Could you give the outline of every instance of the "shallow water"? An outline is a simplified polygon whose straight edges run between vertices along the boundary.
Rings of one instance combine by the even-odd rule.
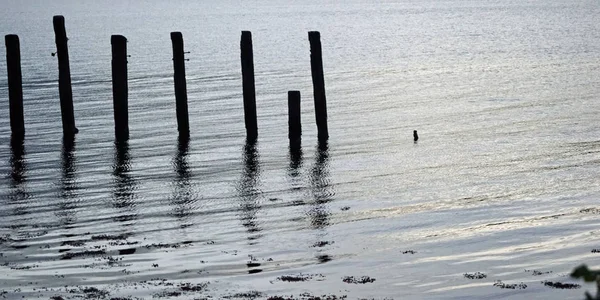
[[[580,283],[567,276],[579,264],[600,265],[599,214],[600,124],[598,120],[600,85],[600,8],[597,1],[462,1],[458,0],[317,2],[245,1],[157,1],[45,2],[4,0],[0,16],[1,33],[20,35],[25,105],[26,139],[11,146],[6,78],[0,84],[0,152],[0,295],[10,299],[62,297],[215,298],[266,298],[278,295],[302,298],[302,294],[384,299],[581,299],[588,284],[579,289],[552,289],[542,282]],[[128,37],[130,140],[125,144],[114,145],[110,57],[110,34],[122,34]],[[52,15],[64,14],[68,33],[76,122],[80,132],[73,143],[63,142],[60,115]],[[253,31],[259,132],[257,144],[245,143],[239,51],[240,31]],[[182,31],[189,60],[186,64],[191,132],[189,143],[177,139],[172,78],[170,31]],[[307,30],[321,31],[328,105],[330,141],[320,146],[316,140]],[[287,90],[302,91],[303,142],[300,150],[289,150],[287,136]],[[373,282],[358,284],[343,282],[346,276],[375,278]],[[493,285],[497,280],[527,288],[505,289]],[[287,274],[306,279],[297,283],[282,280]],[[468,279],[464,274],[485,273],[485,279]],[[411,140],[415,128],[421,136],[417,144]]]

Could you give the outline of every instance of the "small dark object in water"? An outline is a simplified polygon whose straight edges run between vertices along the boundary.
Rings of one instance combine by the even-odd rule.
[[[127,255],[134,254],[136,252],[136,248],[131,248],[127,249],[120,249],[119,251],[119,255]]]
[[[333,258],[330,256],[326,254],[322,254],[324,255],[319,255],[316,257],[319,263],[326,263],[332,260]]]
[[[417,130],[414,130],[413,133],[414,141],[417,142],[419,138],[418,133],[417,135]]]

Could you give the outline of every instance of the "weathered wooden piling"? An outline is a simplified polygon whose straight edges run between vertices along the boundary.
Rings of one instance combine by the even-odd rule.
[[[302,133],[301,124],[301,98],[300,91],[288,91],[288,116],[289,136],[290,143],[297,143],[301,138],[301,131]]]
[[[21,67],[20,46],[19,37],[13,34],[5,35],[7,68],[9,95],[9,100],[10,122],[12,136],[16,138],[23,137],[25,132],[24,121],[23,102],[22,79]]]
[[[318,140],[323,141],[328,140],[329,136],[328,132],[327,117],[326,98],[323,68],[322,53],[320,37],[320,33],[317,31],[308,32],[311,51],[311,69],[313,85],[316,121],[318,132]]]
[[[255,85],[253,57],[252,37],[250,31],[242,31],[240,46],[241,50],[241,57],[243,93],[245,124],[248,140],[254,140],[258,137],[256,104]]]
[[[180,136],[189,136],[189,122],[187,98],[186,78],[185,71],[185,57],[183,38],[181,32],[171,32],[171,36],[173,51],[174,77],[174,81],[176,101],[176,113],[178,125],[178,129]]]
[[[112,73],[113,95],[113,102],[115,125],[115,136],[117,141],[123,141],[129,139],[128,116],[128,82],[127,67],[127,39],[121,35],[111,35],[112,55]]]
[[[78,132],[78,130],[75,125],[71,80],[68,49],[67,43],[68,39],[66,33],[65,24],[65,20],[63,16],[58,15],[53,17],[53,23],[55,34],[55,38],[57,49],[56,54],[58,58],[59,74],[59,91],[63,131],[63,135],[72,135]]]

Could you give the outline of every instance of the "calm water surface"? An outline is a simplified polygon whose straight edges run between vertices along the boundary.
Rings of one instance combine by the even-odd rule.
[[[600,231],[600,9],[599,1],[529,0],[308,1],[130,1],[3,1],[0,5],[0,33],[20,35],[25,105],[26,137],[23,143],[11,142],[8,115],[8,90],[6,76],[0,82],[0,293],[9,299],[89,296],[90,287],[115,297],[196,299],[201,297],[245,299],[251,296],[299,295],[303,293],[382,299],[581,299],[589,284],[573,290],[552,289],[541,282],[577,283],[567,275],[579,263],[599,267]],[[80,131],[74,142],[63,142],[60,115],[52,16],[60,14],[66,16],[76,121]],[[110,34],[122,34],[128,38],[130,133],[129,143],[115,145],[113,127]],[[239,49],[240,31],[253,31],[259,131],[257,144],[245,144]],[[307,31],[321,31],[331,140],[324,146],[316,142]],[[185,42],[191,134],[190,142],[177,139],[169,32],[182,31]],[[287,136],[287,90],[302,91],[303,147],[289,150]],[[377,280],[364,284],[348,284],[342,278],[368,276]],[[493,284],[497,282],[528,285],[525,289],[503,289]],[[282,282],[284,275],[303,276],[306,282]],[[467,279],[464,274],[485,273],[486,279]],[[421,137],[417,144],[411,140],[415,128]],[[6,61],[0,60],[0,70],[5,73]]]

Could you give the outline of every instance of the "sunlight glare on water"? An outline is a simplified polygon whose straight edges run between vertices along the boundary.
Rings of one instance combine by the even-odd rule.
[[[0,6],[0,32],[20,35],[26,136],[23,142],[10,137],[7,79],[0,80],[0,271],[0,295],[10,299],[64,297],[139,299],[159,298],[312,299],[317,296],[380,299],[582,299],[584,291],[596,288],[567,276],[580,263],[598,267],[600,171],[600,67],[600,8],[597,1],[428,0],[412,1],[190,1],[27,1],[5,0]],[[110,35],[121,34],[128,38],[129,142],[114,142]],[[76,124],[80,131],[75,140],[63,139],[52,16],[64,14],[67,29]],[[252,30],[259,134],[257,143],[245,142],[240,61],[240,31]],[[330,138],[326,144],[317,142],[307,31],[321,32]],[[184,36],[191,139],[178,138],[173,83],[171,31],[181,31]],[[287,91],[300,90],[302,98],[302,145],[298,148],[288,145]],[[555,289],[548,282],[583,284],[581,288]],[[419,142],[413,142],[412,130],[419,130]],[[6,60],[0,60],[0,70],[6,70]]]

